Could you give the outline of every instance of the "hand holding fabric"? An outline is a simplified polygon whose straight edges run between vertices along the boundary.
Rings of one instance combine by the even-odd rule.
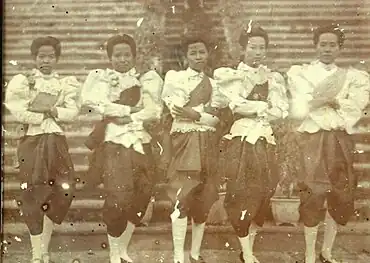
[[[192,120],[193,121],[199,120],[201,116],[200,113],[199,113],[193,109],[188,107],[179,107],[175,105],[173,107],[173,112],[177,118],[178,117]]]

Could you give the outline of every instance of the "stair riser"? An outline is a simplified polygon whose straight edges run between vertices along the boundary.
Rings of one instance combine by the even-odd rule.
[[[75,61],[73,64],[77,63],[77,58],[83,58],[87,60],[87,62],[91,61],[95,61],[97,63],[103,64],[107,63],[106,55],[106,51],[97,50],[93,50],[89,49],[91,50],[85,51],[83,55],[76,53],[80,50],[66,50],[63,54],[63,61],[59,61],[58,67],[62,67],[65,66],[66,61]],[[297,53],[302,54],[301,59],[312,58],[314,57],[314,49],[302,53],[302,49],[286,48],[271,48],[269,51],[269,61],[273,58],[280,58],[283,54],[285,59],[290,58],[295,58]],[[4,54],[6,58],[17,57],[18,61],[31,61],[30,52],[27,50],[21,50],[17,51],[7,50]],[[342,50],[341,58],[351,58],[353,55],[353,49]],[[370,48],[365,49],[361,47],[363,53],[370,52]],[[81,67],[81,61],[79,61]],[[85,61],[82,63],[86,63]]]
[[[100,222],[97,226],[104,226],[102,214],[102,209],[98,208],[93,209],[85,208],[79,208],[77,209],[72,207],[68,212],[64,221],[73,227],[74,224],[79,223],[89,223]],[[163,223],[170,223],[170,215],[174,209],[169,203],[164,205],[153,206],[153,212],[150,224]],[[357,204],[356,209],[351,218],[349,222],[365,222],[369,221],[369,216],[368,211],[370,211],[370,206],[358,205]],[[19,210],[11,209],[4,209],[3,218],[4,224],[12,224],[21,222],[25,222],[23,218],[20,214]],[[271,207],[266,215],[266,222],[274,222]],[[95,231],[91,231],[92,235]],[[366,201],[369,203],[370,200]]]
[[[77,232],[74,236],[73,234],[67,236],[56,234],[52,236],[50,247],[51,252],[66,251],[91,251],[97,253],[104,251],[107,253],[107,260],[108,258],[108,244],[107,235],[102,233],[100,234],[78,235]],[[130,247],[142,247],[143,250],[166,251],[171,251],[173,248],[172,238],[171,233],[158,234],[152,235],[134,233],[132,240],[130,243]],[[230,232],[231,233],[220,233],[216,234],[212,233],[205,233],[205,234],[202,244],[202,250],[211,249],[224,250],[239,249],[238,241],[234,233]],[[16,242],[13,236],[6,235],[3,239],[11,241],[11,245],[7,245],[9,252],[18,251],[24,251],[24,247],[30,243],[28,235],[21,235],[22,242]],[[262,242],[260,238],[256,238],[255,251],[266,251],[271,248]],[[190,230],[187,234],[186,243],[185,245],[186,249],[190,249],[191,243],[191,234]],[[303,240],[302,234],[292,234],[290,240]],[[275,236],[275,234],[263,233],[264,239]],[[279,244],[279,249],[283,249],[283,246],[288,242],[281,240]],[[291,244],[290,244],[284,251],[292,251]],[[238,258],[238,254],[235,252],[233,257]],[[275,247],[271,247],[272,251],[276,250],[276,244]],[[152,244],[149,248],[148,246],[148,242]],[[264,242],[268,244],[273,242]]]
[[[109,17],[103,22],[107,23],[109,20],[115,24],[130,23],[136,23],[139,18],[145,16],[145,14],[141,8],[133,7],[130,11],[130,16],[122,16],[122,14],[128,11],[122,9],[116,9],[107,7],[101,10],[92,8],[87,8],[84,10],[75,10],[66,12],[61,10],[57,12],[44,13],[44,17],[41,12],[33,11],[32,13],[32,17],[28,14],[18,14],[13,17],[5,16],[5,23],[20,24],[29,21],[30,23],[35,25],[44,24],[48,22],[52,24],[59,24],[61,20],[68,18],[68,23],[72,23],[75,21],[85,22],[85,24],[92,22],[97,22],[97,16],[105,16]],[[279,12],[275,16],[271,16],[271,11],[268,9],[262,9],[258,14],[259,21],[269,24],[273,21],[284,23],[301,22],[310,18],[314,15],[311,13],[307,13],[307,9],[297,8],[291,8],[279,8]],[[326,11],[320,13],[322,20],[331,19],[338,14],[341,10],[334,10],[326,9]],[[353,14],[357,14],[358,9],[353,6],[345,10],[345,15],[342,17],[337,17],[337,20],[341,21]],[[351,17],[349,21],[345,26],[347,27],[364,20],[364,17],[360,16],[355,18]],[[181,23],[182,19],[181,16],[175,16],[170,19],[175,23]],[[216,12],[206,12],[212,16],[216,16]],[[252,12],[245,15],[256,16]],[[361,12],[364,13],[368,10],[362,8]]]
[[[65,44],[74,44],[81,48],[88,42],[95,42],[88,48],[95,47],[99,48],[111,35],[120,33],[123,30],[113,29],[114,30],[100,28],[96,34],[92,34],[88,31],[81,32],[78,34],[65,34],[58,31],[52,32],[48,31],[47,33],[61,39],[63,48]],[[271,38],[271,44],[289,45],[291,42],[298,46],[311,44],[312,40],[312,34],[305,31],[300,33],[287,29],[288,30],[269,31],[269,38]],[[20,44],[22,48],[28,47],[36,36],[44,35],[42,33],[30,34],[25,31],[20,31],[19,34],[14,34],[19,31],[18,27],[13,29],[10,27],[7,35],[6,33],[6,40],[5,45],[14,45],[18,43]],[[366,41],[366,35],[369,34],[364,28],[362,34],[357,34],[352,36],[348,36],[349,41],[345,43],[345,47],[353,42],[354,46],[363,42],[363,44],[369,46],[369,41]],[[165,37],[166,42],[175,44],[178,44],[178,33],[169,32]],[[130,32],[135,29],[125,28],[124,32],[131,34]],[[41,27],[36,31],[45,30],[45,27]],[[306,46],[308,47],[312,48],[312,46]],[[4,49],[6,52],[7,48]],[[356,31],[357,33],[358,27]]]
[[[80,81],[84,81],[90,71],[94,69],[101,68],[106,68],[111,66],[105,62],[105,59],[100,61],[98,60],[79,60],[74,59],[67,63],[59,63],[56,69],[61,76],[76,76]],[[285,54],[279,54],[279,56],[274,58],[270,57],[266,63],[269,67],[276,68],[280,70],[288,70],[290,67],[290,65],[297,64],[308,63],[312,60],[313,56],[302,56],[302,53],[299,54],[301,55],[290,58],[286,58]],[[18,66],[14,67],[9,65],[5,70],[4,78],[7,82],[15,75],[20,73],[20,68],[21,66],[27,69],[34,67],[34,62],[28,59],[20,60],[18,62]],[[364,56],[359,53],[356,55],[352,54],[352,57],[343,57],[338,60],[338,64],[344,66],[348,66],[353,65],[358,63]],[[171,58],[164,61],[166,69],[169,70],[174,68],[178,68],[178,60]],[[17,58],[16,56],[10,56],[5,59],[8,60],[13,60]],[[85,62],[82,65],[81,61]]]
[[[298,48],[304,50],[313,48],[311,43],[312,37],[310,36],[306,36],[306,41],[302,41],[302,39],[292,40],[293,39],[286,40],[278,38],[271,39],[271,47],[269,48],[273,48],[280,47],[278,48],[291,47]],[[95,46],[97,50],[101,47],[102,43],[106,40],[102,39],[88,40],[84,42],[75,42],[69,41],[63,42],[63,50],[67,50],[71,49],[78,50],[83,50],[90,49]],[[3,48],[4,51],[11,50],[18,50],[28,48],[30,44],[31,40],[26,40],[16,43],[4,43]],[[362,39],[364,37],[359,37],[357,38],[351,38],[350,41],[351,48],[358,48],[363,47],[365,48],[370,46],[370,42]],[[168,41],[171,42],[176,42],[174,41]]]

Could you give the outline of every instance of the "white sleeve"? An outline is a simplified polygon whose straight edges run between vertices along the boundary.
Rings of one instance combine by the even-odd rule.
[[[140,81],[142,85],[143,107],[141,111],[131,114],[131,117],[134,122],[139,122],[149,120],[158,120],[160,119],[163,108],[161,97],[163,82],[162,78],[154,71],[149,71],[140,78]]]
[[[28,110],[28,105],[30,101],[30,92],[27,78],[23,75],[20,74],[13,77],[9,83],[6,89],[5,106],[16,119],[19,122],[25,124],[41,124],[44,119],[44,114],[40,113],[35,113]]]
[[[269,91],[268,100],[272,106],[267,110],[268,118],[271,120],[273,120],[287,117],[289,108],[288,99],[287,100],[285,81],[283,77],[278,73],[272,73],[269,82]]]
[[[244,77],[236,70],[228,68],[220,68],[215,71],[214,76],[218,84],[220,92],[227,98],[229,102],[229,106],[233,113],[237,113],[245,116],[249,116],[255,114],[261,114],[268,109],[268,105],[266,102],[260,101],[256,101],[248,100],[243,97],[243,92],[245,88],[244,85],[252,85],[252,83],[246,81]]]
[[[102,70],[92,70],[89,74],[82,88],[81,95],[81,104],[92,108],[100,114],[104,116],[121,117],[130,116],[130,107],[125,105],[114,103],[109,100],[109,83],[104,76],[105,72]]]
[[[173,117],[172,110],[174,106],[175,105],[181,107],[182,107],[187,104],[188,100],[189,102],[190,97],[188,93],[184,88],[186,86],[182,85],[179,81],[179,78],[181,78],[181,72],[173,71],[175,70],[169,70],[166,75],[164,82],[162,95],[162,99],[170,111]]]
[[[343,119],[345,128],[351,128],[359,121],[363,114],[363,111],[369,102],[370,82],[370,77],[368,73],[364,71],[360,71],[355,69],[350,69],[348,72],[349,83],[348,96],[344,99],[339,99],[338,102],[340,106],[338,110],[337,109],[337,114]]]
[[[62,95],[64,96],[63,107],[56,107],[57,109],[58,115],[58,119],[62,121],[69,121],[73,120],[77,117],[79,110],[78,104],[77,101],[78,100],[77,96],[81,86],[77,79],[74,77],[69,77],[62,79],[61,84],[62,82],[63,93]]]

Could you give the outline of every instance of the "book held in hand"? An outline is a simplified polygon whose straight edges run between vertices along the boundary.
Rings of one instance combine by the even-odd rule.
[[[44,92],[39,92],[36,96],[31,102],[28,108],[29,111],[40,113],[43,113],[51,110],[52,106],[53,108],[57,102],[59,95],[54,95]]]

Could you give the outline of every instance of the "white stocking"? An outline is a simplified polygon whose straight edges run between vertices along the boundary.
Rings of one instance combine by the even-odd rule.
[[[184,263],[184,247],[186,234],[187,226],[187,217],[183,217],[185,218],[179,218],[175,219],[172,223],[172,230],[174,249],[174,263]]]
[[[38,234],[40,235],[30,235],[31,244],[32,248],[32,260],[37,260],[35,259],[41,260],[42,258],[42,253],[41,249],[42,243],[42,234]]]
[[[119,239],[120,244],[120,257],[128,262],[132,262],[132,260],[128,255],[128,246],[130,242],[132,236],[135,229],[135,225],[132,223],[128,221],[127,224],[127,226],[125,230]]]
[[[328,212],[326,213],[325,224],[325,229],[323,243],[322,250],[322,254],[325,259],[329,259],[329,261],[332,257],[332,250],[334,242],[336,237],[337,231],[337,224]]]
[[[49,250],[49,246],[53,230],[54,224],[52,220],[48,217],[45,215],[44,214],[43,225],[42,242],[41,249],[43,257],[44,263],[48,263],[49,261],[49,256],[48,254]]]
[[[202,243],[205,227],[205,223],[199,224],[194,223],[193,219],[192,222],[192,241],[190,254],[193,259],[198,260],[200,255],[201,243]]]
[[[120,237],[113,237],[108,234],[108,239],[110,250],[109,255],[110,253],[110,263],[121,263],[120,254]]]
[[[316,259],[316,255],[315,248],[317,236],[318,228],[318,226],[312,227],[306,227],[305,225],[304,229],[305,241],[306,246],[305,257],[305,263],[315,263]]]

